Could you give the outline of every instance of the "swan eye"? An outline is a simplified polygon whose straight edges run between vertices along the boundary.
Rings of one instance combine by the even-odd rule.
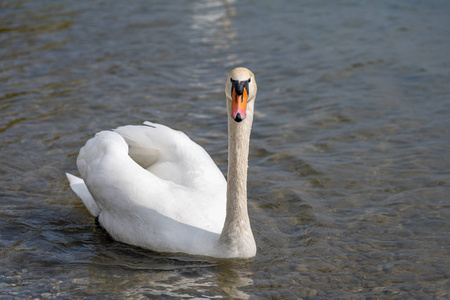
[[[249,78],[248,80],[249,84],[251,82],[251,78]]]
[[[233,80],[230,76],[230,82],[233,82]]]

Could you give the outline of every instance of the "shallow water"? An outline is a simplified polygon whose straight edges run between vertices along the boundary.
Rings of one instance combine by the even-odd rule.
[[[450,185],[450,57],[450,3],[443,1],[313,1],[272,1],[244,2],[203,0],[179,2],[157,1],[135,1],[128,3],[117,1],[2,1],[0,11],[0,298],[117,298],[142,299],[160,296],[187,298],[345,298],[448,298],[450,293]],[[206,149],[224,172],[226,168],[226,125],[223,88],[226,72],[242,64],[255,72],[258,84],[257,110],[251,139],[249,179],[249,211],[259,254],[252,260],[220,260],[169,254],[160,254],[115,242],[100,228],[68,186],[64,172],[77,173],[75,162],[78,150],[96,131],[149,120],[181,129]]]

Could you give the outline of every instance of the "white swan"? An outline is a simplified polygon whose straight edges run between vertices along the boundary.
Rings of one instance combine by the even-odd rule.
[[[114,239],[126,243],[162,252],[177,252],[223,258],[248,258],[256,255],[256,245],[251,228],[247,210],[247,177],[249,142],[257,87],[253,73],[245,68],[236,68],[228,74],[225,90],[228,116],[228,182],[205,150],[182,133],[162,125],[145,122],[143,126],[124,126],[111,131],[103,131],[96,134],[80,151],[77,161],[77,166],[82,178],[67,174],[72,189],[80,197],[91,214],[96,217],[101,225]]]

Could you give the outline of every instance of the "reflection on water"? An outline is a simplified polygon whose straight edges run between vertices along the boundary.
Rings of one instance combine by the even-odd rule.
[[[186,298],[289,298],[310,297],[333,298],[448,298],[450,287],[448,272],[450,267],[449,204],[449,72],[449,4],[404,1],[363,3],[350,1],[300,3],[263,1],[248,4],[234,1],[198,1],[183,3],[137,1],[132,3],[92,1],[87,2],[3,1],[0,5],[0,153],[0,298],[108,298],[151,299],[158,296]],[[225,173],[227,154],[223,82],[226,73],[236,65],[248,66],[257,75],[259,88],[250,153],[249,184],[249,212],[259,251],[255,259],[230,261],[173,254],[160,254],[115,242],[95,224],[81,202],[69,189],[63,172],[76,173],[75,161],[78,150],[96,131],[149,120],[183,130],[207,150]]]
[[[223,294],[233,298],[245,299],[250,296],[237,288],[252,285],[251,272],[246,271],[246,264],[223,261],[219,262],[205,258],[195,258],[159,255],[155,253],[150,257],[148,251],[137,249],[130,250],[128,246],[122,245],[123,249],[116,248],[114,252],[99,248],[99,255],[93,258],[89,266],[88,277],[79,281],[83,284],[88,284],[88,290],[95,294],[99,293],[128,296],[133,295],[142,295],[152,298],[159,295],[171,297],[188,297],[192,295],[203,295]],[[111,278],[111,272],[125,274]]]

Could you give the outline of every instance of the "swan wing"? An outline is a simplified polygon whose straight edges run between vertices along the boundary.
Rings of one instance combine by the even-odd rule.
[[[191,249],[198,254],[201,249],[193,249],[218,237],[224,224],[226,208],[226,182],[220,171],[204,149],[188,138],[185,134],[155,123],[150,126],[128,126],[120,127],[113,131],[103,131],[96,134],[80,151],[77,161],[77,166],[83,179],[68,175],[71,186],[82,199],[91,214],[99,216],[100,223],[116,240],[161,251],[173,251]],[[195,240],[192,235],[198,236]]]
[[[221,192],[226,192],[226,182],[223,175],[206,151],[199,145],[194,142],[184,133],[156,123],[144,122],[145,126],[136,126],[130,125],[117,128],[115,132],[120,134],[125,140],[129,147],[129,156],[143,168],[154,174],[160,178],[185,186],[195,188],[196,190],[214,193]]]

